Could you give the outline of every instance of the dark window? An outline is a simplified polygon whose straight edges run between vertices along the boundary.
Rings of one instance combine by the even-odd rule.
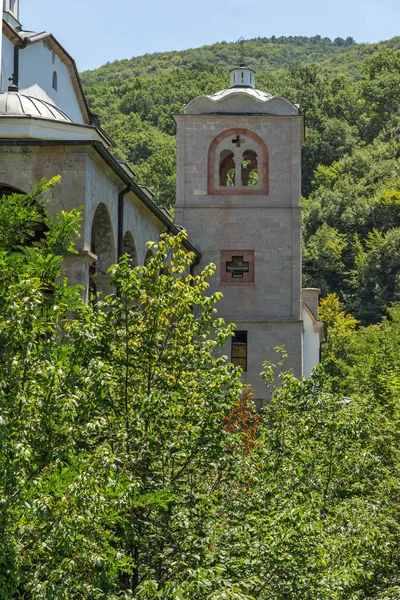
[[[223,150],[220,155],[219,172],[219,186],[235,186],[235,163],[234,156],[233,152],[227,150]]]
[[[27,236],[25,240],[21,245],[30,246],[38,242],[43,239],[48,231],[48,228],[44,221],[44,213],[43,209],[39,208],[39,214],[43,219],[33,222],[29,223],[21,224],[21,227],[28,227],[32,229],[31,235]],[[0,201],[5,199],[16,194],[25,195],[25,192],[4,184],[0,184]]]
[[[258,171],[257,152],[250,150],[246,150],[243,154],[242,162],[241,167],[241,180],[242,186],[256,187],[258,184]]]
[[[55,71],[54,70],[53,75],[52,87],[57,91],[58,87],[58,81],[57,72]]]
[[[241,367],[244,372],[248,371],[247,370],[247,331],[236,331],[232,338],[231,361],[233,365],[237,367]]]

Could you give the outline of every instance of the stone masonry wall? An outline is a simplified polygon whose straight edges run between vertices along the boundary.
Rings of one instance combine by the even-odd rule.
[[[188,230],[191,241],[200,251],[203,257],[199,268],[211,262],[216,264],[216,273],[211,283],[210,292],[218,290],[224,293],[217,312],[229,322],[235,322],[238,330],[246,330],[248,335],[248,370],[243,379],[252,386],[260,404],[269,396],[259,375],[264,359],[276,362],[277,356],[274,347],[284,345],[289,354],[287,365],[297,376],[302,374],[301,268],[301,210],[300,206],[302,118],[297,116],[239,115],[177,115],[177,204],[174,219]],[[243,195],[231,188],[228,194],[208,194],[208,151],[214,139],[224,131],[235,128],[249,130],[260,137],[269,149],[269,194]],[[254,283],[242,283],[238,280],[227,283],[220,283],[220,250],[254,250]],[[230,358],[230,343],[224,350]]]

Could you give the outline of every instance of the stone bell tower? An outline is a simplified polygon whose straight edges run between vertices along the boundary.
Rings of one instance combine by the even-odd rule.
[[[244,369],[243,380],[253,388],[255,398],[260,406],[269,396],[260,374],[264,360],[277,361],[276,346],[284,346],[289,355],[286,364],[298,377],[303,373],[301,274],[301,148],[304,124],[297,107],[285,98],[271,95],[255,88],[254,71],[240,67],[231,70],[231,87],[209,96],[198,96],[188,103],[185,114],[175,116],[177,127],[177,188],[176,221],[188,231],[191,241],[202,252],[202,261],[198,269],[212,261],[218,267],[211,283],[211,291],[221,291],[224,297],[217,305],[219,316],[236,324],[236,334],[225,350],[231,361]]]

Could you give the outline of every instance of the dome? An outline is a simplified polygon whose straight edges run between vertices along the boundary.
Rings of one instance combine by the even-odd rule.
[[[40,99],[24,95],[17,92],[6,92],[0,94],[0,117],[7,116],[11,117],[28,116],[35,118],[41,118],[49,120],[53,120],[65,123],[72,123],[71,119],[66,114],[53,104]]]
[[[266,102],[274,97],[268,93],[254,88],[249,86],[248,87],[236,86],[237,87],[232,86],[232,87],[219,91],[211,95],[207,96],[210,100],[214,102],[218,102],[230,96],[241,95],[245,97],[249,97],[259,102]]]
[[[210,95],[204,95],[198,96],[191,100],[185,107],[187,114],[265,114],[286,116],[299,114],[298,107],[285,98],[280,96],[273,96],[268,93],[255,88],[255,75],[253,70],[243,66],[239,66],[230,71],[231,84],[229,88],[222,90]]]

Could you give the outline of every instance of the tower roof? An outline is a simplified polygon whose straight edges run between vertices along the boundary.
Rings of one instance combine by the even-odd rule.
[[[299,111],[298,107],[282,96],[274,96],[268,93],[255,88],[255,72],[242,64],[230,70],[230,87],[210,95],[201,95],[194,98],[187,104],[185,108],[187,114],[258,114],[287,116],[298,115]]]
[[[274,96],[268,93],[249,86],[238,85],[217,92],[211,95],[201,95],[194,98],[187,104],[185,108],[187,114],[260,114],[269,115],[292,116],[299,114],[298,106],[281,96]]]

